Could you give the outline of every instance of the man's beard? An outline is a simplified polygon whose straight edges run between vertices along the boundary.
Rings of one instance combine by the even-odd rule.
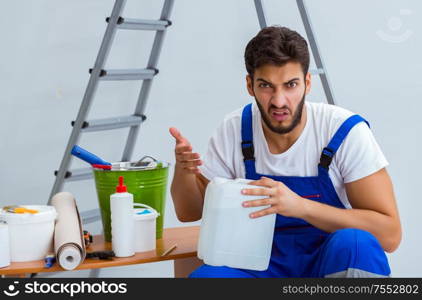
[[[302,113],[305,100],[305,92],[304,94],[301,101],[298,105],[295,113],[292,117],[292,121],[290,125],[286,127],[284,126],[274,126],[271,122],[268,115],[264,110],[264,109],[256,98],[257,97],[254,97],[261,114],[263,120],[266,125],[269,129],[275,133],[280,134],[285,134],[291,132],[300,122],[302,118]],[[282,109],[286,109],[290,111],[291,114],[291,111],[287,106],[283,106]],[[269,110],[272,108],[276,108],[273,104],[269,109]]]

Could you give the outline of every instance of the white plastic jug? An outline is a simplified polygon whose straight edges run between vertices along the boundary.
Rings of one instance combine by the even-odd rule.
[[[252,180],[240,179],[234,180],[216,177],[208,184],[205,195],[203,211],[198,244],[198,258],[203,259],[206,264],[217,266],[227,266],[237,268],[256,270],[262,271],[267,269],[269,264],[272,246],[276,214],[272,214],[257,218],[250,218],[249,213],[266,208],[267,206],[245,208],[241,205],[245,201],[266,198],[266,196],[254,196],[241,194],[241,190],[245,188],[257,188],[257,186],[247,184]]]

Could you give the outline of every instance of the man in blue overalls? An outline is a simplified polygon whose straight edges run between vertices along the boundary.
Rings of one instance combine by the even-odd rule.
[[[258,218],[268,214],[277,214],[270,264],[266,271],[258,271],[203,265],[192,273],[190,277],[387,277],[391,273],[385,252],[393,252],[401,241],[401,228],[391,181],[385,168],[388,164],[367,123],[362,117],[342,108],[322,103],[305,102],[305,95],[310,92],[309,53],[306,41],[296,32],[284,27],[267,27],[260,31],[247,45],[245,55],[247,90],[256,101],[227,115],[212,137],[204,159],[192,151],[192,147],[176,128],[170,128],[170,132],[176,140],[176,166],[171,191],[177,215],[180,221],[195,221],[201,218],[204,194],[208,182],[215,177],[254,179],[252,183],[263,187],[243,190],[243,194],[267,196],[263,199],[243,202],[244,207],[257,207],[257,211],[251,214],[250,218]]]

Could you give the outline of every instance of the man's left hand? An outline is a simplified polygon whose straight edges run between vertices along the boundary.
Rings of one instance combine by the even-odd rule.
[[[251,213],[249,217],[254,218],[261,217],[266,215],[275,213],[289,217],[300,217],[303,213],[305,199],[296,194],[281,182],[265,177],[261,177],[261,179],[248,183],[251,185],[263,186],[265,188],[259,188],[243,189],[242,194],[246,195],[267,196],[267,198],[256,200],[246,201],[241,204],[245,207],[254,207],[272,205],[265,209]]]

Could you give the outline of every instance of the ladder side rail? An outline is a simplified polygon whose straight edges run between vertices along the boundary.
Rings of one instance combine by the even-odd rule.
[[[263,0],[254,0],[255,6],[257,12],[259,24],[261,29],[267,27],[266,15],[265,12],[264,7],[262,1]]]
[[[322,70],[324,71],[319,73],[319,74],[328,103],[335,105],[334,97],[333,93],[330,87],[331,86],[329,80],[322,57],[321,57],[319,48],[315,37],[313,32],[313,27],[311,23],[307,9],[305,5],[304,0],[296,0],[297,4],[305,29],[317,68],[318,70]]]
[[[158,31],[156,32],[151,52],[147,66],[148,69],[156,69],[161,51],[166,30],[162,31]],[[143,81],[140,93],[139,94],[134,115],[141,116],[145,114],[145,109],[147,100],[152,84],[152,79],[148,79]],[[130,161],[132,156],[140,128],[140,124],[139,124],[130,128],[125,146],[122,157],[122,161]],[[173,6],[175,0],[165,0],[161,14],[160,20],[168,20],[170,16]]]
[[[124,7],[126,0],[116,0],[111,14],[110,21],[107,26],[95,63],[94,67],[92,70],[88,84],[75,122],[65,151],[58,171],[55,180],[54,184],[49,197],[48,203],[50,206],[52,197],[58,192],[62,190],[64,179],[69,167],[71,159],[71,150],[74,144],[78,142],[81,129],[87,115],[95,92],[97,88],[100,74],[106,60],[110,51],[110,47],[116,32],[116,25],[119,17]]]

